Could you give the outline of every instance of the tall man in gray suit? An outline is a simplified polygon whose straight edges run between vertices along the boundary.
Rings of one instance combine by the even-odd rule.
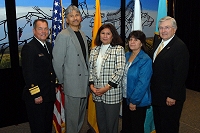
[[[88,74],[89,76],[88,67],[88,47],[85,34],[80,30],[81,16],[79,9],[75,6],[71,5],[65,11],[67,26],[67,28],[61,31],[56,38],[55,43],[53,50],[53,66],[57,77],[59,81],[59,84],[63,85],[65,97],[65,109],[66,131],[68,133],[78,133],[82,127],[85,115],[87,102],[87,97],[89,92],[88,83]]]

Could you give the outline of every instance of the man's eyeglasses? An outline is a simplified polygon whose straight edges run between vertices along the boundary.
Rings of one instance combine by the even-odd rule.
[[[157,29],[162,30],[168,30],[173,27],[167,26],[164,27],[160,27]]]

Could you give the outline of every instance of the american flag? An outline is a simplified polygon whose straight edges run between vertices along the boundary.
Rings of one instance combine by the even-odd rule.
[[[56,133],[64,133],[65,131],[65,124],[64,107],[64,93],[62,92],[62,88],[60,84],[57,88],[56,99],[55,103],[54,104],[53,121],[53,123]],[[58,34],[62,29],[62,17],[63,19],[62,11],[61,0],[54,0],[53,6],[52,23],[52,46],[54,46],[54,44],[56,37]]]
[[[62,29],[62,17],[63,19],[62,11],[61,0],[54,0],[53,7],[52,23],[52,44],[54,47],[54,43],[57,35]]]
[[[56,100],[54,104],[54,108],[53,119],[53,123],[56,133],[65,133],[66,129],[65,131],[65,122],[64,107],[64,93],[62,91],[62,87],[60,86],[57,87],[58,92],[56,94]]]

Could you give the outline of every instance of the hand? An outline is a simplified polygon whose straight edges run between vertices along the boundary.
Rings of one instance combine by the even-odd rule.
[[[93,84],[91,84],[90,87],[91,90],[95,95],[100,96],[101,96],[110,89],[109,86],[106,86],[102,88],[95,88]]]
[[[172,106],[175,105],[176,100],[173,99],[169,97],[167,97],[166,102],[166,103],[168,106]]]
[[[97,96],[101,96],[110,89],[110,88],[106,86],[102,88],[99,88],[96,90],[96,94]]]
[[[37,98],[35,98],[35,104],[40,104],[44,101],[43,100],[42,96],[41,96]]]
[[[97,92],[97,87],[96,89],[92,83],[90,86],[91,91],[96,95],[97,95],[96,92],[97,94],[96,90]]]
[[[136,105],[135,105],[131,103],[129,104],[129,108],[131,111],[135,111],[136,109]]]

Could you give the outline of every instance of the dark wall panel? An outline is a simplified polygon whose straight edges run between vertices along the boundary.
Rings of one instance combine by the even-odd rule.
[[[186,84],[188,89],[197,90],[195,91],[200,91],[200,51],[199,53],[200,47],[200,28],[199,17],[200,19],[199,9],[200,5],[199,0],[195,0],[191,1],[190,0],[180,1],[176,0],[175,5],[175,19],[176,17],[178,27],[177,34],[186,44],[189,50],[190,56],[190,63],[188,76]]]

